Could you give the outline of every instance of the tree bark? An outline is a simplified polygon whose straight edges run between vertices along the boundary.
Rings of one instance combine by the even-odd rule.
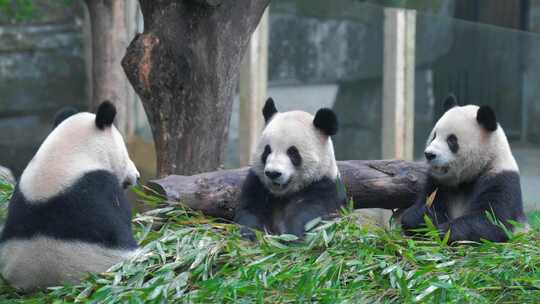
[[[117,127],[124,136],[132,135],[133,125],[131,124],[129,102],[131,88],[121,67],[121,60],[129,41],[127,28],[126,9],[126,0],[85,0],[88,10],[90,16],[92,44],[92,90],[90,101],[90,106],[91,110],[95,110],[100,103],[105,100],[109,100],[116,105],[118,114],[115,123]]]
[[[413,202],[417,193],[422,190],[426,180],[427,166],[420,162],[410,162],[395,160],[386,160],[364,161],[351,160],[338,162],[339,167],[343,181],[347,189],[348,197],[353,199],[355,208],[360,209],[369,208],[400,209],[409,207]],[[192,209],[200,211],[206,215],[228,219],[233,219],[238,202],[242,183],[248,172],[248,167],[232,170],[223,170],[191,176],[181,176],[175,175],[149,182],[147,187],[166,197],[170,204],[174,205],[180,203]]]
[[[136,36],[129,46],[122,63],[126,74],[142,101],[148,115],[154,138],[157,154],[158,177],[170,174],[184,174],[188,175],[217,169],[223,162],[233,97],[236,88],[240,63],[247,46],[250,37],[270,0],[238,0],[230,1],[208,0],[140,0],[141,8],[144,18],[144,33]]]

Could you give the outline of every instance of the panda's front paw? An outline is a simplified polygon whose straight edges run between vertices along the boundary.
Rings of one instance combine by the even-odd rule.
[[[248,227],[244,226],[242,226],[240,230],[241,237],[252,242],[256,240],[256,234],[254,230]]]
[[[442,223],[444,224],[439,224],[436,226],[439,232],[440,238],[443,239],[444,239],[450,228],[450,227],[449,223]]]

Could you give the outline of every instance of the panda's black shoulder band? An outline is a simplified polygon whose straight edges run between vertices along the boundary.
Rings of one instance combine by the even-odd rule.
[[[96,119],[95,121],[96,125],[99,129],[103,129],[106,127],[110,127],[112,124],[116,115],[116,107],[109,101],[105,101],[100,104],[96,113]]]
[[[320,130],[327,135],[330,136],[337,134],[338,128],[338,122],[336,114],[332,110],[328,108],[321,108],[316,114],[313,123],[316,128]]]

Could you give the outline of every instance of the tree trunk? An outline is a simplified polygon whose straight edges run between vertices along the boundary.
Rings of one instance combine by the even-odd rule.
[[[353,199],[355,208],[360,209],[369,208],[400,209],[409,207],[413,202],[418,192],[422,190],[426,180],[427,167],[425,163],[394,160],[386,160],[364,161],[350,160],[352,161],[339,161],[338,164],[343,181],[347,189],[348,197]],[[169,176],[159,180],[155,180],[148,183],[149,188],[166,197],[170,204],[182,203],[192,209],[200,211],[207,215],[228,219],[233,219],[238,202],[242,183],[248,172],[248,168],[216,171],[192,176]]]
[[[134,127],[131,125],[129,104],[130,92],[131,88],[121,67],[121,60],[129,41],[127,28],[126,9],[126,0],[85,0],[90,15],[92,44],[92,95],[90,101],[90,109],[95,110],[100,103],[105,100],[109,100],[116,105],[118,114],[115,124],[124,136],[130,136]]]
[[[151,125],[157,152],[157,165],[158,177],[170,174],[191,174],[218,169],[223,160],[232,106],[233,95],[236,89],[240,63],[247,46],[250,37],[270,0],[236,0],[232,1],[210,0],[140,0],[145,25],[144,33],[136,36],[128,48],[122,64],[129,79],[142,101]]]

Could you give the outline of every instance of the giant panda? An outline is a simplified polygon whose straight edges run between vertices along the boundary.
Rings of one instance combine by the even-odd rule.
[[[113,124],[116,113],[114,105],[109,102],[103,102],[95,113],[79,113],[69,116],[69,112],[63,112],[56,117],[55,127],[45,140],[23,172],[10,201],[6,222],[0,237],[0,273],[14,287],[27,291],[68,283],[75,283],[91,272],[102,272],[131,255],[138,248],[131,229],[131,208],[122,189],[137,182],[139,173],[130,158],[121,135]]]
[[[242,225],[241,232],[243,236],[253,240],[254,234],[253,229],[264,230],[273,234],[293,234],[301,238],[305,232],[305,224],[318,217],[325,217],[337,211],[346,201],[346,192],[341,182],[335,158],[331,136],[336,134],[338,129],[337,117],[331,109],[319,109],[315,116],[302,111],[278,112],[273,101],[270,97],[264,105],[263,114],[266,124],[255,152],[250,169],[241,191],[240,204],[235,214],[235,222]]]
[[[456,98],[452,95],[445,100],[445,112],[434,127],[429,136],[424,154],[429,167],[429,174],[426,186],[413,205],[402,214],[401,219],[402,228],[409,232],[424,225],[424,216],[427,215],[443,236],[450,230],[449,242],[462,241],[479,241],[483,239],[496,242],[506,241],[508,237],[500,223],[510,230],[514,228],[511,222],[522,222],[520,229],[527,227],[523,206],[520,183],[520,173],[503,129],[497,121],[494,111],[488,106],[478,106],[474,105],[458,106]],[[496,221],[488,214],[494,215]]]

